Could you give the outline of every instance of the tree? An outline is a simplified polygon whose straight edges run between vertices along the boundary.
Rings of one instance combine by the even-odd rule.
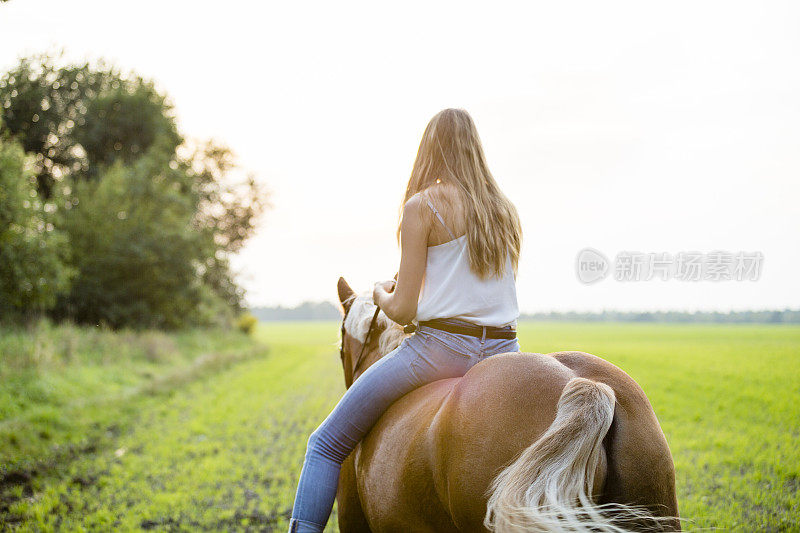
[[[190,198],[182,192],[187,175],[168,166],[172,156],[168,150],[152,150],[129,167],[117,162],[96,180],[77,185],[76,195],[81,201],[65,215],[64,227],[72,242],[74,262],[78,274],[69,293],[61,298],[56,313],[60,317],[69,317],[79,322],[102,323],[113,326],[176,328],[196,323],[195,311],[201,300],[201,284],[196,267],[203,259],[203,236],[192,228],[194,205]]]
[[[55,305],[57,295],[67,289],[75,270],[67,266],[68,244],[66,236],[55,228],[52,222],[55,205],[51,202],[42,202],[36,191],[36,181],[26,162],[26,157],[20,145],[7,139],[0,138],[0,314],[9,314],[35,316]]]
[[[258,218],[267,206],[266,194],[258,184],[253,175],[248,175],[243,179],[236,181],[231,177],[240,171],[229,147],[210,141],[199,145],[179,162],[189,178],[197,204],[193,225],[206,236],[208,252],[200,270],[205,282],[217,296],[236,310],[240,310],[244,294],[242,289],[234,282],[230,271],[229,254],[238,252],[255,230]]]
[[[33,154],[39,193],[48,199],[55,184],[67,175],[76,180],[96,177],[104,166],[108,166],[118,159],[129,162],[143,154],[159,138],[165,138],[176,147],[182,142],[166,99],[156,91],[152,83],[137,76],[125,77],[117,70],[100,63],[95,67],[89,64],[57,66],[54,58],[44,54],[20,60],[18,65],[0,78],[0,109],[5,130],[22,144],[25,151]]]
[[[166,102],[164,97],[155,91],[151,83],[138,79],[134,82],[120,82],[118,87],[101,93],[87,102],[81,125],[74,130],[74,140],[83,148],[88,166],[88,177],[93,178],[104,169],[118,161],[128,164],[140,157],[158,141],[160,150],[168,149],[173,153],[182,141],[171,114],[171,108]]]
[[[236,283],[228,260],[254,231],[256,220],[266,206],[265,195],[252,175],[235,180],[241,173],[229,148],[213,141],[187,147],[179,133],[167,97],[156,90],[153,83],[135,75],[124,76],[105,64],[57,66],[52,58],[44,55],[22,59],[17,67],[0,78],[0,106],[7,123],[0,128],[31,154],[39,195],[43,199],[61,198],[54,226],[68,237],[72,251],[69,264],[76,274],[73,284],[59,295],[53,317],[120,326],[175,328],[190,324],[218,322],[240,308],[244,292]]]

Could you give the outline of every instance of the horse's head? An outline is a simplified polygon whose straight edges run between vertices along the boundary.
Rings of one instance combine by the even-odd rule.
[[[338,293],[343,315],[341,328],[340,351],[346,386],[349,388],[355,379],[364,372],[367,368],[381,357],[398,346],[405,336],[402,327],[391,320],[381,310],[373,323],[376,308],[371,295],[357,295],[341,276],[338,281]]]

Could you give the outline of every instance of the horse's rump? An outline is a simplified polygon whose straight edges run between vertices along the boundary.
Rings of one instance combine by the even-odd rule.
[[[658,515],[677,515],[672,462],[666,442],[647,398],[635,382],[617,367],[597,357],[577,352],[554,354],[506,354],[493,356],[472,368],[463,378],[437,381],[405,395],[388,410],[356,449],[343,479],[355,477],[357,486],[340,486],[340,499],[356,496],[372,529],[376,531],[482,531],[490,485],[497,475],[546,432],[556,417],[558,401],[567,383],[574,377],[583,377],[611,386],[617,399],[613,425],[605,439],[594,488],[600,503],[613,502],[647,505]]]

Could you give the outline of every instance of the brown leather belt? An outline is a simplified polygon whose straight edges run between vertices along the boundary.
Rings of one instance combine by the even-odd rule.
[[[445,331],[452,333],[468,335],[479,338],[502,339],[512,339],[516,338],[516,331],[507,327],[502,328],[490,326],[469,325],[456,324],[436,319],[432,320],[419,322],[419,326],[422,326]]]

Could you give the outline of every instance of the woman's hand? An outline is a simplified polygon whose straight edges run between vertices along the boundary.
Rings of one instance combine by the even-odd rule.
[[[395,285],[395,280],[389,280],[387,281],[377,282],[374,287],[373,294],[373,299],[374,303],[380,306],[384,298],[389,295],[389,293],[393,292]]]

